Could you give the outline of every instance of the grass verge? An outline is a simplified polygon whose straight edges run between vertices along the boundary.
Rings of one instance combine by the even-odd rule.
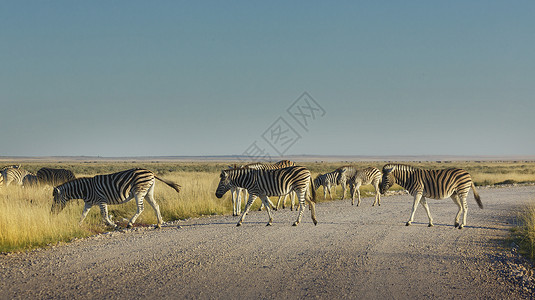
[[[520,224],[513,229],[513,234],[517,243],[520,247],[520,253],[527,257],[532,261],[535,261],[535,204],[530,204],[525,207],[523,211],[519,213],[519,217],[518,219]]]

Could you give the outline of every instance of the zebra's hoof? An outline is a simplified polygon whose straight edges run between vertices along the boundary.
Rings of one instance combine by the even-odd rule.
[[[161,229],[161,224],[156,224],[155,227],[155,229]]]
[[[459,223],[455,222],[454,225],[455,228],[457,228],[461,225]]]
[[[132,228],[132,224],[129,223],[126,227],[128,229]]]
[[[314,225],[316,226],[318,222],[315,220],[313,220]]]
[[[272,223],[267,223],[266,226],[272,226]]]
[[[429,226],[427,227],[433,227],[435,225],[431,223],[427,225]]]
[[[412,223],[408,222],[407,221],[406,226],[410,226],[411,224]]]
[[[237,226],[238,227],[242,225],[241,223],[237,223],[236,227]]]
[[[296,222],[295,222],[292,224],[292,226],[296,226],[300,223]]]
[[[460,225],[458,228],[459,229],[461,229],[465,226]]]

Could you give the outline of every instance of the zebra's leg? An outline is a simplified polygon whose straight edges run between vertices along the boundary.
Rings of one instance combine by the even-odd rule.
[[[282,204],[283,210],[285,207],[285,203],[284,203],[286,199],[286,196],[288,195],[283,195],[285,196],[281,196],[278,197],[277,205],[275,210],[278,210],[280,206],[281,202],[281,199],[282,200]],[[282,198],[283,200],[283,197],[284,197],[284,199],[283,201]]]
[[[462,222],[459,226],[458,228],[461,229],[466,225],[467,212],[468,208],[466,198],[467,198],[467,194],[462,194],[464,195],[459,195],[463,209],[463,218]]]
[[[109,216],[106,202],[102,201],[101,201],[99,205],[100,206],[101,214],[105,223],[110,226],[114,228],[115,228],[118,226],[110,220]]]
[[[311,211],[311,217],[314,224],[315,225],[317,225],[317,222],[315,210],[315,202],[311,201],[310,198],[305,195],[305,200],[309,203],[309,207]]]
[[[361,183],[357,183],[355,189],[358,196],[358,199],[357,206],[359,206],[361,202],[360,187]]]
[[[352,199],[351,204],[354,205],[355,194],[356,192],[355,185],[356,184],[352,183],[350,185],[350,192]]]
[[[332,194],[331,185],[328,185],[328,191],[330,198],[330,200],[333,200]],[[324,200],[326,200],[326,197],[324,197]]]
[[[274,210],[277,210],[275,205],[271,202],[270,198],[268,196],[268,201],[267,201],[270,208]],[[262,201],[262,206],[265,206],[263,203]]]
[[[157,223],[156,228],[161,228],[163,221],[160,211],[159,206],[155,200],[154,197],[154,185],[150,188],[149,189],[147,195],[144,197],[154,210],[157,218]]]
[[[135,197],[136,202],[137,210],[133,217],[130,220],[127,226],[127,228],[131,228],[136,220],[143,211],[144,209],[144,203],[143,201],[144,197],[145,196],[138,193],[136,193],[134,197]],[[129,199],[125,200],[128,201],[129,201]],[[131,198],[131,197],[132,196],[128,197]]]
[[[293,223],[293,226],[297,226],[300,222],[301,221],[304,210],[305,202],[305,191],[299,191],[297,196],[299,200],[300,207],[299,208],[298,216],[297,220]]]
[[[248,193],[247,189],[242,189],[243,193],[243,200],[248,199],[249,196]],[[239,199],[238,211],[238,215],[240,215],[242,208],[242,203],[241,205],[242,198]]]
[[[236,192],[237,188],[235,187],[231,187],[230,189],[231,195],[231,199],[233,210],[233,216],[236,216],[236,200],[237,202],[236,196],[237,198]]]
[[[291,210],[292,212],[295,208],[295,204],[296,192],[294,191],[292,192],[291,193]]]
[[[249,198],[244,210],[242,214],[238,223],[237,222],[237,226],[241,226],[243,221],[244,221],[245,217],[249,211],[250,208],[252,204],[256,198],[256,196],[252,194],[249,194]]]
[[[86,217],[90,210],[92,206],[93,205],[89,203],[85,203],[84,208],[82,213],[81,218],[79,222],[79,225],[82,225],[82,223]]]
[[[236,212],[235,216],[239,216],[240,212],[241,214],[241,209],[242,193],[243,191],[244,197],[246,197],[245,192],[246,194],[246,190],[242,188],[237,188],[237,199],[236,208]]]
[[[343,194],[340,200],[341,200],[345,199],[346,189],[347,191],[346,183],[344,182],[340,184],[342,185],[342,189],[343,190],[342,193]]]
[[[454,227],[457,228],[459,227],[460,223],[459,224],[461,214],[463,209],[462,210],[462,205],[458,195],[456,194],[458,193],[453,193],[451,196],[451,198],[456,205],[458,206],[458,211],[455,218],[454,223]]]
[[[420,201],[421,201],[422,205],[426,211],[426,212],[428,216],[429,222],[428,227],[430,227],[434,226],[432,216],[431,216],[427,201],[428,200],[424,197],[422,197]]]
[[[324,196],[324,200],[326,200],[327,191],[328,185],[323,185]],[[329,193],[330,195],[330,192]]]
[[[413,221],[414,215],[419,203],[421,198],[422,198],[422,194],[421,193],[417,193],[414,197],[414,203],[413,201],[412,211],[409,219],[407,223],[406,222],[406,226],[410,226]]]
[[[268,214],[269,219],[267,224],[265,225],[267,226],[271,226],[273,221],[273,219],[269,203],[268,204],[269,198],[265,195],[261,195],[259,196],[263,203],[265,204],[266,210]]]
[[[375,200],[372,206],[375,206],[377,202],[378,206],[380,206],[381,205],[380,200],[379,184],[378,181],[375,181],[373,184],[375,191]]]

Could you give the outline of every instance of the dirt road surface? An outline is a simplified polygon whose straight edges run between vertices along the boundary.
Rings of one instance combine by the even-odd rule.
[[[380,207],[372,207],[372,198],[365,198],[360,206],[351,206],[349,200],[317,204],[318,226],[313,226],[308,209],[299,227],[291,227],[297,213],[287,210],[275,212],[273,226],[266,228],[267,216],[265,212],[252,212],[241,227],[236,227],[237,217],[225,216],[203,218],[167,224],[161,229],[135,230],[102,235],[48,249],[26,253],[0,256],[0,299],[135,299],[237,299],[301,299],[305,298],[340,299],[523,299],[532,296],[502,277],[496,266],[496,256],[505,250],[500,241],[509,236],[515,214],[521,205],[535,200],[535,186],[521,186],[506,188],[479,188],[485,208],[479,210],[470,192],[469,199],[468,225],[460,231],[452,226],[456,208],[451,200],[429,200],[435,226],[428,229],[426,215],[422,207],[418,209],[413,226],[405,227],[410,212],[412,197],[405,195],[384,197]]]

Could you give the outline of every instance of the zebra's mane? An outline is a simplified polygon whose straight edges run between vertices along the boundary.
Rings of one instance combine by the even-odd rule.
[[[384,174],[386,170],[390,169],[399,170],[413,171],[422,170],[416,167],[404,164],[387,164],[383,166],[383,172]]]
[[[60,185],[55,188],[58,188],[65,187],[72,184],[74,182],[90,180],[91,179],[95,177],[78,177],[80,178],[75,178],[66,182],[65,182]]]
[[[247,164],[239,168],[234,168],[237,169],[246,169],[262,166],[267,165],[263,163],[249,163],[251,164]]]

